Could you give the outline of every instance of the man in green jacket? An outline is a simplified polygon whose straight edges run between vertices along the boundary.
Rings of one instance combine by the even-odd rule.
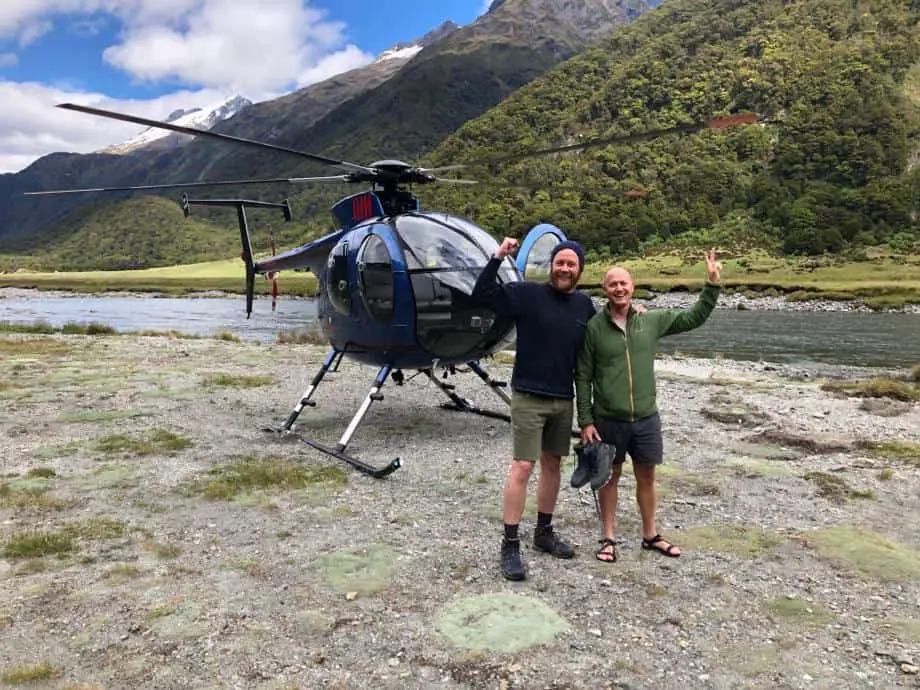
[[[636,481],[636,496],[641,515],[643,532],[642,547],[674,557],[681,555],[678,547],[665,541],[658,533],[655,521],[657,502],[655,483],[655,467],[663,462],[663,447],[660,420],[657,406],[654,362],[658,338],[692,330],[702,325],[712,313],[720,292],[720,266],[714,247],[706,255],[708,279],[695,305],[689,309],[661,309],[638,314],[632,304],[633,280],[625,269],[617,267],[609,270],[602,285],[609,303],[590,320],[577,358],[575,376],[578,421],[584,444],[602,442],[615,447],[613,472],[608,483],[598,491],[604,537],[596,554],[597,560],[615,562],[614,521],[618,497],[618,484],[626,454],[632,459]]]

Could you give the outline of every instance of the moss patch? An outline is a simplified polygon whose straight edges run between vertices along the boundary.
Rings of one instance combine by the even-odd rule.
[[[454,646],[470,650],[514,653],[536,646],[549,643],[558,635],[571,629],[569,623],[541,601],[529,597],[510,595],[487,595],[460,599],[448,607],[436,621],[436,631],[447,641]]]
[[[910,643],[920,643],[920,620],[912,619],[892,619],[885,621],[885,626],[889,628],[900,640]]]
[[[69,423],[80,422],[101,422],[122,420],[151,416],[155,413],[149,410],[139,409],[132,410],[95,411],[86,411],[82,412],[66,413],[58,417],[56,421]]]
[[[693,528],[683,533],[677,541],[679,545],[694,548],[720,552],[732,553],[747,557],[754,557],[774,549],[784,543],[785,539],[780,535],[757,528],[725,525],[717,525]]]
[[[734,476],[744,478],[760,478],[794,476],[795,472],[786,465],[776,461],[773,462],[749,457],[740,457],[730,459],[725,462],[725,466]]]
[[[869,451],[871,455],[884,459],[905,463],[916,466],[920,466],[920,444],[911,443],[893,442],[880,443],[868,441],[868,442],[859,442],[858,447]]]
[[[386,589],[395,570],[395,552],[390,548],[383,543],[332,552],[319,558],[319,565],[325,572],[327,584],[337,591],[345,593],[354,592],[360,595],[369,595]]]
[[[875,499],[874,491],[866,490],[858,490],[851,487],[841,478],[835,475],[818,471],[813,471],[803,474],[804,479],[815,483],[818,487],[817,494],[834,502],[843,503],[855,499]]]
[[[776,622],[785,622],[816,627],[820,627],[830,623],[836,618],[829,610],[819,604],[808,602],[802,599],[791,597],[779,597],[765,602],[764,608]]]
[[[907,581],[920,579],[920,555],[914,550],[872,531],[858,528],[842,527],[834,527],[807,533],[807,539],[816,549],[818,556],[836,563],[841,566],[872,578],[884,581]]]
[[[851,449],[851,444],[836,438],[820,435],[808,436],[786,432],[779,430],[768,430],[751,436],[745,440],[749,443],[766,443],[804,450],[812,453],[821,454],[847,451]]]

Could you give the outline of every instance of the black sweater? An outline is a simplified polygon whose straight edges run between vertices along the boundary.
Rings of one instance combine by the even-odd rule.
[[[556,291],[551,284],[524,281],[502,284],[496,280],[502,260],[493,257],[480,274],[472,294],[473,299],[487,306],[499,315],[514,318],[517,334],[516,355],[511,384],[513,390],[544,396],[570,399],[574,398],[573,382],[575,361],[588,321],[596,312],[591,298],[578,291],[566,294]]]

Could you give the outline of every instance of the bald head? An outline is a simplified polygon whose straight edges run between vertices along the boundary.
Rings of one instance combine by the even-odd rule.
[[[609,269],[605,276],[604,282],[604,286],[611,282],[616,282],[620,283],[625,282],[632,286],[633,283],[632,278],[629,272],[625,268],[619,267],[614,267]]]
[[[611,308],[616,311],[625,313],[629,308],[634,287],[633,280],[630,274],[625,268],[619,267],[612,267],[605,275],[603,286],[602,286]]]

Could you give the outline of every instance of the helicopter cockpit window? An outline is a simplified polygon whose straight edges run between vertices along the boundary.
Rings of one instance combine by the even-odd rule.
[[[507,331],[507,324],[486,308],[473,302],[470,297],[479,275],[497,246],[494,240],[478,227],[473,230],[456,218],[435,213],[430,216],[409,214],[399,216],[395,222],[397,234],[404,253],[416,304],[416,333],[419,343],[435,357],[457,357],[497,342],[498,335]],[[514,281],[516,277],[513,267],[507,261],[500,271],[501,280]]]
[[[392,321],[394,309],[394,279],[390,254],[383,240],[378,235],[369,235],[360,248],[358,258],[358,269],[360,289],[365,308],[372,318],[381,324],[388,325]]]
[[[336,246],[330,254],[328,262],[328,291],[329,299],[334,309],[340,314],[347,315],[351,313],[351,301],[348,271],[348,242]]]

